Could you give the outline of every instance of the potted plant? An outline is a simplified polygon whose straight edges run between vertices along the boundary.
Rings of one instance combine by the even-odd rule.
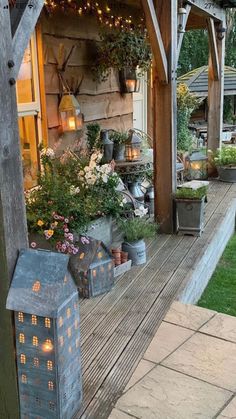
[[[176,208],[177,214],[177,231],[180,233],[193,235],[200,236],[203,230],[204,226],[204,213],[205,203],[207,192],[207,186],[208,182],[193,181],[188,184],[185,183],[181,188],[180,186],[175,195]]]
[[[122,244],[122,251],[127,252],[128,254],[128,258],[132,260],[132,265],[135,266],[140,265],[146,263],[146,245],[144,239],[146,239],[154,237],[157,231],[157,225],[142,217],[142,215],[146,215],[147,211],[142,205],[139,209],[135,210],[135,214],[138,215],[133,218],[125,219],[120,222],[120,228],[124,235],[124,240],[125,240]]]
[[[113,131],[110,135],[110,140],[112,140],[114,145],[113,156],[114,160],[119,161],[125,160],[125,144],[128,139],[129,135],[127,132],[125,132]]]
[[[229,146],[227,147],[223,147],[219,150],[217,151],[216,155],[213,159],[218,171],[219,177],[220,180],[226,182],[236,182],[236,148],[233,146]]]
[[[95,79],[100,82],[105,81],[108,77],[112,68],[118,70],[122,89],[123,92],[134,92],[138,85],[137,77],[145,74],[151,66],[152,56],[151,50],[146,31],[136,30],[116,30],[118,29],[104,32],[100,37],[100,41],[97,45],[96,52],[92,69]]]

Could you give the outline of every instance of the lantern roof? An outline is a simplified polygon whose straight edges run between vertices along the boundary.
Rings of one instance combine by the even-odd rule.
[[[79,110],[80,112],[80,106],[78,101],[74,95],[70,93],[66,93],[64,94],[63,94],[59,107],[59,111],[61,112],[65,112],[73,110]]]
[[[108,260],[112,260],[112,256],[108,249],[102,241],[90,237],[87,241],[80,240],[79,251],[77,255],[71,256],[69,265],[73,275],[74,264],[76,261],[76,270],[82,272],[87,271],[103,261]],[[98,259],[98,253],[101,253],[101,257],[102,258]]]
[[[60,308],[68,299],[78,292],[71,275],[68,270],[69,256],[64,254],[51,252],[43,250],[26,249],[21,251],[19,255],[10,289],[8,294],[6,308],[15,311],[21,311],[25,313],[46,317],[56,318]]]
[[[130,129],[129,133],[129,137],[126,143],[127,144],[140,144],[142,143],[142,139],[140,135],[134,130]]]
[[[206,150],[205,153],[202,151],[193,151],[191,155],[190,156],[190,161],[196,161],[207,160],[208,156],[207,158]]]

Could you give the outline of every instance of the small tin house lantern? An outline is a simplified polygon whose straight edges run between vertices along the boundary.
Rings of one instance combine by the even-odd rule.
[[[206,151],[205,153],[201,151],[193,151],[191,155],[186,159],[188,174],[188,178],[191,180],[205,180],[208,178],[207,167],[207,162],[208,158],[206,154]]]
[[[38,251],[30,249],[21,251],[18,260],[7,300],[7,308],[15,312],[16,351],[17,359],[19,390],[21,419],[37,418],[42,419],[71,419],[80,408],[82,396],[81,367],[79,318],[78,295],[77,289],[67,267],[69,259],[67,255],[45,251]]]
[[[130,130],[129,133],[129,137],[125,145],[125,153],[126,161],[133,162],[133,161],[137,161],[141,159],[141,142],[142,142],[141,138],[134,130]]]
[[[112,287],[114,283],[114,268],[112,256],[104,244],[100,241],[90,238],[89,239],[83,238],[79,247],[79,254],[70,257],[70,269],[78,286],[80,296],[87,298],[93,297],[109,291]]]

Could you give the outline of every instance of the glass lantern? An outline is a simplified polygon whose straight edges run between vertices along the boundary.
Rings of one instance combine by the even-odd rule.
[[[185,33],[184,23],[185,17],[187,13],[187,12],[185,8],[184,6],[183,8],[183,3],[181,0],[180,5],[180,7],[178,9],[178,32],[181,33]]]
[[[77,131],[82,129],[83,127],[83,114],[81,113],[80,106],[75,96],[69,93],[67,93],[63,95],[59,106],[59,110],[61,117],[62,128],[64,132],[71,131]]]
[[[193,151],[191,155],[187,160],[186,162],[187,164],[188,176],[190,180],[206,180],[208,177],[207,167],[207,163],[208,159],[205,153],[201,151]]]
[[[129,137],[125,145],[125,155],[126,161],[131,162],[137,161],[141,160],[141,143],[142,141],[140,137],[135,131],[131,130],[130,129]]]
[[[135,69],[124,69],[120,71],[119,75],[121,90],[122,93],[130,93],[139,92],[140,88],[140,80],[137,76],[137,73]]]

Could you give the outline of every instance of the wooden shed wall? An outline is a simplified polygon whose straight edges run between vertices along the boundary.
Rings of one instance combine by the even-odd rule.
[[[96,18],[92,16],[77,17],[72,14],[59,13],[50,17],[43,14],[40,22],[42,30],[44,62],[45,89],[46,97],[47,118],[49,134],[49,146],[57,145],[59,149],[65,149],[66,147],[75,145],[78,141],[78,134],[68,134],[60,135],[60,124],[58,110],[59,100],[59,96],[61,89],[57,73],[57,66],[60,44],[64,44],[66,54],[68,54],[72,46],[76,46],[71,56],[65,73],[65,77],[70,87],[79,84],[79,91],[78,100],[85,118],[85,123],[98,122],[102,128],[109,128],[125,130],[133,126],[133,99],[131,94],[121,95],[119,91],[119,85],[117,75],[114,71],[107,81],[102,83],[96,83],[93,79],[90,69],[93,59],[94,41],[99,39],[99,33],[101,29],[97,23]]]

